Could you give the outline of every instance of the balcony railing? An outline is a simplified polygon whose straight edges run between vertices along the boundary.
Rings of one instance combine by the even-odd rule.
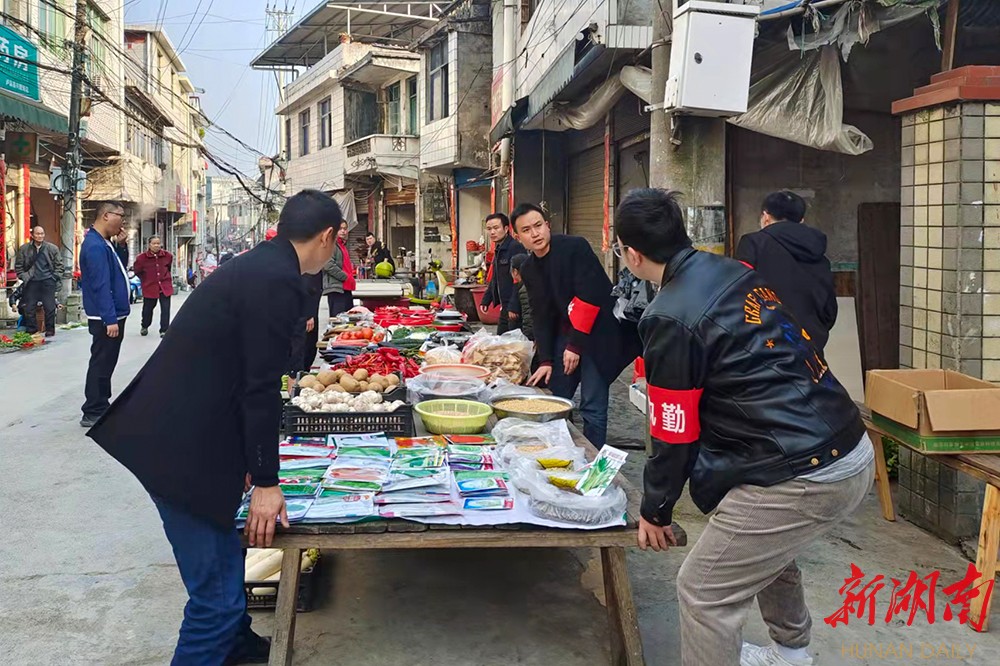
[[[345,173],[359,175],[383,172],[409,176],[409,171],[416,173],[419,159],[419,138],[411,135],[399,135],[377,134],[361,138],[345,145]]]

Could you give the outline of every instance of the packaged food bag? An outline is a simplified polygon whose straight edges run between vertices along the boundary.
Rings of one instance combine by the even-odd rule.
[[[534,345],[519,329],[507,332],[501,335],[490,334],[486,329],[482,329],[472,336],[466,344],[462,353],[462,362],[485,367],[491,370],[490,383],[501,378],[515,384],[521,384],[529,375],[531,362],[534,352]]]

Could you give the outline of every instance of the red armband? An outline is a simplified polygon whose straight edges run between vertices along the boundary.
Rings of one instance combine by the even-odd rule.
[[[648,398],[647,411],[652,436],[670,444],[689,444],[697,441],[700,435],[699,403],[704,389],[675,390],[660,388],[647,383],[647,394]]]
[[[590,334],[596,319],[600,311],[599,307],[586,302],[574,296],[567,308],[567,313],[571,324],[573,328],[585,334]]]

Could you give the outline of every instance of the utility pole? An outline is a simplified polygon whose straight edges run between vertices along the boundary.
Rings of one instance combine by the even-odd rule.
[[[283,35],[288,28],[293,14],[286,1],[284,9],[279,9],[276,2],[273,6],[268,4],[265,10],[266,24],[266,34],[270,42],[272,37],[275,39]],[[278,140],[278,153],[283,162],[282,167],[286,166],[290,157],[291,147],[285,145],[286,137],[282,120],[282,116],[279,115],[276,120],[278,124],[277,132]],[[278,106],[283,105],[285,98],[285,69],[275,69],[275,74],[278,91]]]
[[[650,171],[649,178],[650,186],[656,188],[677,189],[680,185],[671,167],[673,148],[671,141],[671,116],[665,112],[663,108],[666,84],[669,76],[672,24],[673,0],[654,0],[653,9],[653,37],[651,57],[652,75],[651,105],[653,109],[650,121]]]
[[[77,222],[76,212],[78,179],[81,164],[80,145],[80,127],[81,105],[85,58],[85,41],[87,29],[86,18],[86,3],[78,0],[75,13],[74,36],[72,44],[73,52],[66,163],[62,176],[62,189],[63,208],[60,239],[64,266],[62,297],[65,301],[71,290]]]

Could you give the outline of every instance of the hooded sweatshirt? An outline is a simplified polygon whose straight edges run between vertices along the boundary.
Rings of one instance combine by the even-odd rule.
[[[822,354],[837,316],[837,302],[830,262],[825,255],[828,240],[821,231],[801,223],[782,221],[771,224],[759,231],[743,235],[737,249],[736,258],[752,266],[776,293],[790,310],[811,339],[817,350]]]

